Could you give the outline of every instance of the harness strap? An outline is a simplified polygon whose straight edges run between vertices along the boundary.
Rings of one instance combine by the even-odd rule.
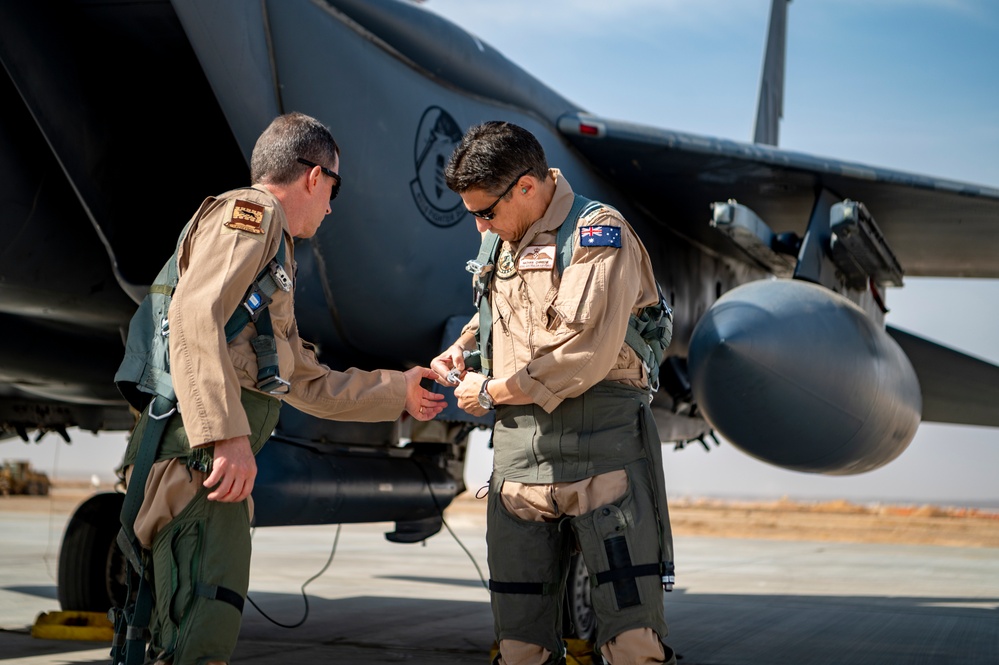
[[[120,515],[123,533],[119,537],[119,543],[123,537],[132,546],[123,550],[132,562],[136,570],[140,569],[141,565],[135,565],[141,558],[141,552],[134,531],[134,522],[142,503],[147,479],[159,450],[159,445],[169,419],[177,410],[174,402],[161,395],[156,395],[148,406],[148,416],[136,459]]]
[[[251,340],[257,359],[258,369],[256,386],[258,390],[272,395],[287,394],[290,390],[290,383],[279,376],[278,355],[269,310],[265,310],[255,325],[258,335]]]
[[[256,322],[260,315],[271,302],[271,296],[278,290],[290,291],[291,284],[283,270],[285,259],[285,242],[282,236],[276,255],[260,273],[245,294],[241,304],[231,316],[227,322],[225,328],[226,341],[231,343],[249,322]]]
[[[571,259],[575,249],[575,231],[578,220],[582,217],[602,207],[602,203],[585,198],[579,194],[575,194],[573,204],[565,219],[558,229],[556,243],[559,250],[556,257],[557,261],[558,274],[561,276],[567,266],[571,263]]]
[[[492,312],[490,302],[488,297],[489,285],[495,271],[495,264],[496,254],[500,244],[499,236],[490,231],[484,234],[478,255],[475,261],[467,264],[466,269],[473,273],[476,278],[473,294],[473,304],[479,311],[479,326],[476,336],[478,349],[480,353],[480,366],[485,376],[491,376],[492,326]]]
[[[134,531],[134,523],[142,503],[147,479],[158,452],[167,423],[176,410],[175,402],[157,394],[149,405],[146,423],[120,515],[121,528],[115,540],[139,579],[134,604],[124,609],[122,620],[116,622],[115,650],[117,654],[114,662],[126,665],[141,665],[144,661],[153,601],[142,550]],[[132,584],[132,576],[129,576],[129,588]],[[124,640],[120,635],[124,628]]]
[[[655,420],[649,402],[642,402],[641,431],[648,461],[647,467],[654,490],[654,494],[657,506],[656,517],[660,546],[660,557],[663,567],[662,580],[665,591],[672,591],[675,581],[674,551],[672,533],[668,510],[668,503],[663,470],[662,447]]]
[[[672,333],[671,311],[666,303],[661,290],[657,284],[660,311],[669,312],[668,316],[662,315],[655,319],[650,316],[649,307],[642,311],[640,316],[630,315],[625,341],[635,352],[645,367],[653,392],[657,392],[659,385],[659,366],[662,359],[662,351],[658,353],[646,339],[656,339],[660,334],[659,328],[668,328],[667,339]],[[573,204],[566,218],[560,226],[557,233],[557,268],[560,276],[570,263],[576,245],[574,232],[580,219],[605,206],[600,202],[591,200],[576,194]]]
[[[643,364],[649,376],[650,385],[653,392],[657,391],[659,386],[658,375],[658,370],[659,366],[655,359],[655,355],[651,347],[645,340],[639,330],[642,325],[641,320],[633,314],[629,317],[629,325],[626,330],[625,341],[635,352]]]
[[[200,582],[196,583],[194,591],[196,595],[212,600],[217,600],[228,603],[237,609],[242,614],[244,605],[244,599],[242,595],[226,587]]]
[[[144,641],[147,639],[148,634],[148,630],[144,629],[140,629],[136,627],[128,626],[125,635],[126,641],[140,639]]]
[[[138,586],[135,603],[123,613],[126,623],[124,646],[125,653],[124,665],[142,665],[145,661],[146,644],[149,638],[149,632],[148,628],[151,618],[153,601],[151,585],[145,574],[145,570],[140,570]]]
[[[555,596],[558,592],[558,585],[553,583],[530,582],[501,582],[491,579],[488,581],[489,590],[496,593],[515,594],[538,595]]]
[[[279,376],[279,362],[268,305],[272,302],[272,295],[278,290],[291,291],[292,285],[283,267],[285,259],[285,242],[282,236],[277,253],[248,289],[241,304],[226,323],[225,330],[227,343],[233,341],[249,323],[253,321],[258,334],[251,340],[257,359],[258,370],[256,388],[268,394],[287,394],[290,390],[290,383]]]
[[[635,565],[627,567],[618,568],[590,575],[589,580],[591,588],[604,584],[638,577],[651,576],[661,577],[665,569],[664,563],[654,563],[652,564]]]

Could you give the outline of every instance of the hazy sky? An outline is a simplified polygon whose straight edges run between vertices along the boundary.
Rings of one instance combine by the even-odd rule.
[[[797,0],[790,5],[781,148],[999,187],[999,4],[993,0]],[[692,133],[746,141],[751,139],[770,0],[529,0],[506,0],[501,3],[430,0],[424,6],[455,21],[568,98],[595,114]],[[748,457],[726,444],[706,454],[699,446],[664,455],[671,496],[736,495],[999,503],[999,430],[923,424],[907,452],[883,469],[851,478],[833,478],[780,470]],[[907,278],[905,287],[888,292],[889,323],[999,363],[999,283],[989,280],[938,280]],[[123,436],[98,443],[76,433],[74,446],[57,445],[53,434],[39,446],[0,442],[0,457],[31,456],[36,463],[63,476],[80,469],[108,477],[121,452]],[[489,457],[479,437],[470,454],[469,484],[485,482]]]

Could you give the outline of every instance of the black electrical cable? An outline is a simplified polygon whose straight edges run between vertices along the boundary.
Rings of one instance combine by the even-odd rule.
[[[453,531],[444,518],[443,510],[434,493],[429,476],[421,464],[414,459],[413,461],[424,477],[430,495],[437,509],[443,525],[451,535],[455,541],[467,555],[475,568],[482,584],[484,588],[488,591],[489,587],[483,575],[479,566],[474,557]]]
[[[340,533],[342,525],[338,524],[332,549],[328,559],[322,569],[303,583],[301,587],[301,591],[305,607],[304,614],[301,620],[293,624],[284,624],[268,616],[253,600],[247,593],[247,601],[266,619],[275,625],[283,628],[290,629],[297,628],[304,624],[309,615],[309,604],[307,595],[305,591],[307,585],[322,575],[328,569],[332,562],[337,548]]]
[[[338,525],[332,549],[328,559],[320,571],[305,581],[301,587],[301,591],[305,607],[303,617],[295,624],[284,624],[272,618],[259,607],[247,593],[247,601],[266,619],[275,625],[288,629],[297,628],[304,624],[309,615],[309,606],[308,597],[305,590],[310,583],[325,573],[333,561],[338,544],[339,537],[342,525]],[[421,464],[417,460],[412,460],[424,477],[428,490],[440,517],[442,524],[472,563],[476,570],[484,589],[488,590],[488,585],[474,556],[462,542],[445,520],[443,510],[433,490],[429,476]]]

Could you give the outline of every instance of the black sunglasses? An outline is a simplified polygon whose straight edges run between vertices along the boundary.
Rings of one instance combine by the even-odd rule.
[[[297,158],[297,162],[299,163],[313,168],[318,166],[321,169],[322,173],[332,178],[334,182],[332,188],[329,201],[332,203],[338,196],[341,184],[341,176],[330,169],[310,161],[303,158]]]
[[[530,173],[531,169],[527,169],[517,176],[496,200],[489,207],[476,211],[469,211],[470,214],[485,221],[491,221],[495,215],[493,211],[495,207],[510,191],[522,177]]]

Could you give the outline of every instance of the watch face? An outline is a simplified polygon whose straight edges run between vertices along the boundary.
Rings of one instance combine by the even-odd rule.
[[[488,383],[488,379],[483,383],[478,396],[478,402],[484,409],[491,409],[494,407],[493,400],[486,390],[486,386]]]

